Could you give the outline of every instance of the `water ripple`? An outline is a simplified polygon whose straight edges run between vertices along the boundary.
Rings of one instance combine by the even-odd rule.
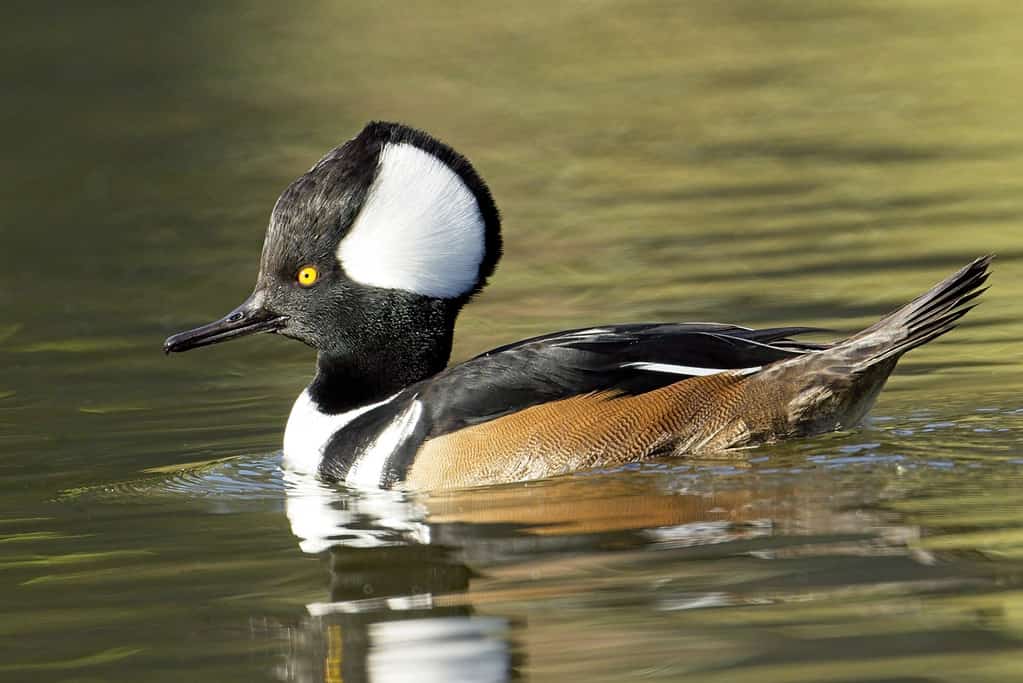
[[[127,503],[178,501],[193,499],[211,499],[228,502],[252,502],[282,499],[285,490],[279,452],[260,456],[246,455],[145,470],[142,476],[128,480],[67,489],[59,494],[58,500],[79,500]]]

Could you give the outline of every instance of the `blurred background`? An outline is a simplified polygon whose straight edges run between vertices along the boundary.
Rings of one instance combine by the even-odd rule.
[[[0,37],[0,313],[0,635],[7,644],[0,679],[90,680],[528,680],[999,681],[1023,678],[1023,501],[1021,482],[1023,197],[1023,5],[959,0],[479,3],[33,3],[5,2]],[[268,336],[166,359],[159,348],[168,334],[220,316],[250,293],[269,210],[285,185],[371,119],[398,120],[430,131],[468,156],[489,183],[504,217],[505,257],[487,291],[463,313],[456,336],[456,360],[528,335],[593,323],[656,320],[712,320],[750,325],[811,324],[846,332],[862,327],[980,254],[997,253],[992,289],[959,330],[904,359],[867,425],[853,432],[755,451],[741,463],[678,462],[421,501],[367,500],[343,491],[298,491],[280,478],[277,453],[288,409],[311,374],[311,351]]]

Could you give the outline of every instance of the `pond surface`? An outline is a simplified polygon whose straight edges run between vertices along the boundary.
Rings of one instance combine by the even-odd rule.
[[[14,5],[6,9],[0,63],[3,84],[0,217],[0,679],[7,681],[676,681],[1006,681],[1023,679],[1023,97],[1022,4],[1011,2],[748,2],[510,3],[483,8],[461,4],[213,3]],[[913,297],[976,255],[997,252],[991,291],[955,332],[905,358],[866,424],[854,431],[752,450],[744,460],[662,462],[541,482],[419,498],[357,494],[284,478],[278,464],[286,412],[311,373],[311,351],[280,339],[260,337],[166,359],[159,350],[165,335],[221,315],[250,292],[269,209],[282,187],[371,118],[399,119],[430,130],[470,156],[490,183],[505,216],[506,256],[489,290],[466,310],[457,329],[456,360],[526,336],[588,324],[654,320],[715,320],[755,326],[809,324],[849,333]]]

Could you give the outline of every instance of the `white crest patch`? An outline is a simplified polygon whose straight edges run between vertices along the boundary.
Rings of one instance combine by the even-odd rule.
[[[334,434],[360,415],[390,400],[393,396],[380,402],[362,406],[344,413],[333,415],[322,413],[305,389],[294,402],[285,430],[283,467],[287,470],[303,473],[313,474],[317,472],[322,458],[324,448]]]
[[[347,275],[357,282],[378,287],[404,290],[433,297],[452,298],[468,293],[475,285],[485,253],[485,223],[474,195],[458,175],[436,157],[410,144],[385,144],[381,152],[377,175],[359,214],[338,248],[337,255]]]

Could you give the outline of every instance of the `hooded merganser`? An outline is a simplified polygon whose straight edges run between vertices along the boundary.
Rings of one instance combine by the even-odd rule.
[[[273,332],[304,342],[318,351],[316,376],[293,405],[284,436],[284,467],[358,487],[436,489],[525,480],[669,455],[705,454],[854,426],[867,412],[901,355],[951,330],[982,291],[991,257],[981,257],[867,329],[833,344],[815,344],[792,339],[815,328],[791,327],[760,329],[713,323],[667,323],[610,325],[555,333],[506,345],[447,369],[456,317],[463,306],[485,286],[501,255],[500,216],[487,186],[466,158],[424,132],[396,123],[371,122],[353,139],[332,150],[284,191],[273,208],[253,295],[221,320],[167,338],[165,352],[183,351],[258,332]]]

